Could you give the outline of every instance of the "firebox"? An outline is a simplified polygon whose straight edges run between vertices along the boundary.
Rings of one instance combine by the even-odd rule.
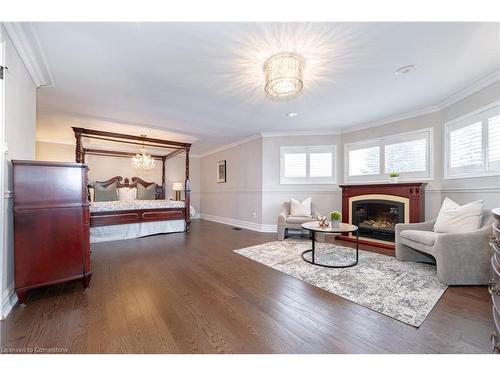
[[[352,202],[352,224],[359,226],[359,235],[363,237],[392,242],[395,240],[395,224],[404,222],[405,215],[405,211],[404,203],[396,201],[375,199],[367,199]]]

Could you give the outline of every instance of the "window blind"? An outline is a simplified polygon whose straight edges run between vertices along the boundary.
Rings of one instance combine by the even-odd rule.
[[[353,150],[349,151],[349,176],[375,175],[380,173],[380,146],[371,147],[360,149]]]
[[[280,184],[334,184],[336,181],[335,167],[336,153],[336,147],[332,145],[316,146],[284,146],[280,147]]]
[[[449,138],[449,167],[452,168],[471,167],[480,169],[483,160],[482,145],[482,122],[477,122],[470,125],[465,126],[455,130],[450,131]]]
[[[333,172],[332,167],[332,152],[325,152],[323,153],[310,153],[310,177],[331,177]]]
[[[306,177],[306,153],[284,153],[284,177]]]
[[[500,171],[500,115],[498,115],[488,119],[488,169],[491,171]]]
[[[385,145],[385,173],[396,172],[402,173],[403,172],[415,172],[426,171],[427,161],[427,142],[425,138],[404,142],[389,144]]]

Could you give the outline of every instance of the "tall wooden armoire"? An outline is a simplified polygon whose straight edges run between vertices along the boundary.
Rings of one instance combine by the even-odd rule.
[[[14,222],[14,254],[15,288],[20,304],[25,303],[27,290],[35,288],[82,278],[83,287],[87,288],[91,279],[90,264],[90,246],[89,235],[90,225],[89,204],[87,196],[87,168],[86,164],[54,162],[13,160]]]

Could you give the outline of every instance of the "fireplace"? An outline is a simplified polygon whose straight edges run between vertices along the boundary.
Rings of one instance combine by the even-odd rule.
[[[354,224],[359,227],[359,242],[388,249],[394,249],[395,225],[399,223],[412,223],[424,221],[424,193],[425,183],[399,183],[394,184],[348,185],[341,185],[342,191],[342,212],[343,222]],[[353,242],[355,239],[352,235],[344,234],[336,238]]]
[[[404,223],[404,203],[400,201],[372,199],[365,199],[352,202],[352,210],[353,215],[352,224],[359,226],[359,235],[362,237],[385,241],[394,242],[395,226],[398,223]]]

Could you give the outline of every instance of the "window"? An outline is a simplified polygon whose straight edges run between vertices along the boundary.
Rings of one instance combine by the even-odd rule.
[[[346,173],[345,178],[345,182],[376,182],[388,180],[389,173],[394,172],[400,173],[400,180],[431,179],[431,151],[432,129],[426,129],[419,131],[395,135],[367,142],[358,142],[345,145],[345,169]]]
[[[426,172],[426,166],[427,142],[426,138],[420,138],[415,140],[390,144],[385,146],[385,173],[396,171],[400,173],[411,172]]]
[[[489,119],[488,120],[488,170],[493,171],[495,170],[498,171],[500,170],[500,115],[498,115]]]
[[[349,151],[349,175],[352,176],[371,175],[375,175],[380,173],[380,147],[377,146]]]
[[[281,160],[280,183],[283,184],[334,184],[336,181],[335,165],[336,159],[336,150],[335,146],[298,146],[288,147],[280,147]]]
[[[500,105],[496,104],[495,105],[487,107],[445,125],[445,178],[462,178],[500,174]]]
[[[306,153],[289,153],[284,155],[284,176],[289,178],[300,177],[306,177]]]

